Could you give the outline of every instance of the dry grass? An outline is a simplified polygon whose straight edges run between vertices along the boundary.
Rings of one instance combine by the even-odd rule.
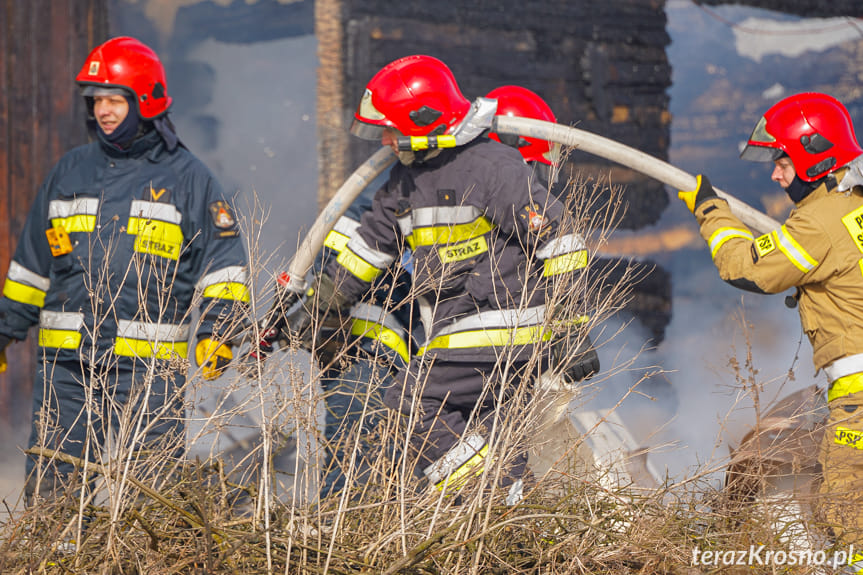
[[[133,438],[82,459],[42,449],[41,456],[64,458],[79,470],[59,497],[25,510],[21,502],[6,502],[10,519],[0,526],[0,570],[1,574],[60,573],[129,574],[220,573],[508,573],[540,574],[559,573],[680,574],[733,572],[724,567],[694,568],[692,550],[744,549],[753,542],[786,547],[768,506],[753,504],[764,491],[763,484],[747,491],[719,490],[711,480],[717,469],[702,469],[687,479],[646,489],[592,464],[584,434],[552,453],[553,465],[527,485],[523,502],[507,507],[497,480],[517,452],[542,449],[534,430],[557,422],[549,419],[552,405],[567,405],[570,391],[532,390],[528,377],[514,378],[512,405],[484,430],[490,438],[491,465],[456,492],[439,492],[415,476],[408,443],[413,421],[365,401],[366,411],[377,410],[383,421],[367,439],[378,445],[368,483],[353,485],[360,435],[349,432],[345,440],[347,489],[320,501],[315,498],[320,466],[320,393],[316,384],[321,368],[297,351],[294,340],[292,353],[261,367],[262,377],[252,382],[232,373],[214,389],[194,372],[180,393],[184,399],[208,397],[207,407],[186,405],[190,418],[196,420],[187,444],[207,446],[204,457],[191,459],[131,449],[142,423],[125,412],[118,435]],[[573,293],[582,293],[593,312],[591,323],[596,344],[605,345],[617,334],[603,332],[604,322],[625,307],[635,276],[625,270],[612,285],[605,277],[585,276],[577,286],[558,286],[551,305],[575,314]],[[613,193],[611,203],[601,206],[589,204],[598,182],[573,181],[568,188],[576,227],[586,233],[592,255],[605,244],[622,209]],[[750,357],[738,374],[739,385],[758,404],[756,375]],[[759,477],[771,473],[758,457],[740,475]],[[250,317],[261,317],[270,304],[264,295],[253,300]],[[605,371],[582,389],[583,394],[615,375]],[[267,263],[252,251],[252,269],[265,269]],[[271,294],[271,285],[263,280],[256,293]],[[773,573],[774,569],[747,568],[747,573]],[[618,361],[619,369],[626,370],[630,362]],[[501,366],[510,364],[504,353]]]

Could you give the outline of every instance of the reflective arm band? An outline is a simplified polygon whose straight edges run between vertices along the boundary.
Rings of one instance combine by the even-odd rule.
[[[214,284],[203,290],[202,297],[238,301],[245,303],[250,302],[249,289],[245,284],[233,282],[227,282]]]
[[[348,236],[333,230],[331,230],[327,235],[323,244],[328,248],[340,253],[345,249],[349,240]]]
[[[485,471],[485,461],[488,451],[488,446],[487,444],[482,447],[480,451],[460,466],[452,473],[434,485],[438,490],[442,491],[446,488],[455,489],[460,489],[472,477],[480,476]]]
[[[586,250],[582,250],[577,252],[566,254],[548,259],[544,261],[543,277],[549,277],[559,275],[564,273],[571,272],[587,267],[588,255]]]
[[[790,234],[787,229],[783,224],[776,234],[778,241],[778,246],[795,267],[805,274],[815,268],[819,264],[816,260],[810,256]]]
[[[337,262],[354,276],[368,283],[370,283],[382,273],[382,270],[373,266],[360,257],[353,253],[347,246],[337,257]]]
[[[857,373],[842,377],[836,380],[829,386],[828,393],[828,402],[843,397],[863,391],[863,373]]]
[[[720,228],[713,233],[708,241],[711,252],[711,257],[715,258],[716,254],[721,247],[728,241],[735,238],[745,239],[749,241],[754,241],[754,237],[750,231],[736,228],[724,227],[726,228]]]
[[[351,332],[352,336],[367,337],[380,342],[397,353],[406,362],[410,360],[407,344],[395,331],[380,324],[365,320],[354,319],[352,323]]]
[[[46,291],[12,280],[7,277],[3,290],[3,295],[9,299],[16,302],[32,305],[42,308],[45,305]]]

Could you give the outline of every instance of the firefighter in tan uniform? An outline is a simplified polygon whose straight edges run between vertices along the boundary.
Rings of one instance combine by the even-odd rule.
[[[782,186],[796,206],[782,227],[757,237],[733,215],[726,201],[718,198],[706,176],[698,176],[696,190],[679,192],[679,196],[695,215],[721,277],[733,286],[758,293],[779,293],[794,286],[802,325],[812,345],[814,366],[827,374],[830,417],[819,457],[823,470],[824,513],[840,543],[854,546],[856,563],[848,572],[863,573],[863,506],[863,318],[863,189],[856,167],[847,165],[863,153],[856,140],[848,111],[841,103],[826,94],[806,93],[785,98],[769,109],[756,126],[740,158],[755,161],[773,161],[775,165],[771,178]]]

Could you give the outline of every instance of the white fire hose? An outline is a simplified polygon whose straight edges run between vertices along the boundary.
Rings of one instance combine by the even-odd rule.
[[[676,189],[690,190],[696,187],[696,177],[661,160],[620,143],[580,129],[534,119],[504,116],[495,116],[491,130],[499,133],[520,135],[558,143],[610,160],[651,177]],[[365,187],[393,163],[395,156],[388,147],[382,147],[360,166],[342,185],[321,213],[303,240],[289,266],[287,283],[283,284],[289,291],[302,292],[306,287],[305,277],[322,247],[325,238],[336,222]],[[758,233],[766,233],[781,226],[779,222],[715,187],[716,194],[728,202],[733,213],[747,226]]]
[[[520,135],[558,143],[564,146],[571,147],[615,162],[651,177],[678,190],[693,190],[696,186],[696,177],[654,157],[620,143],[583,130],[540,120],[496,115],[492,130],[501,133]],[[726,200],[735,216],[752,230],[762,234],[781,227],[779,222],[728,194],[714,187],[717,195]]]

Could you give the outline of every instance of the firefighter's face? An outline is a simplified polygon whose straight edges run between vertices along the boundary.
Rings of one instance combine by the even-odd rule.
[[[123,121],[129,113],[129,105],[125,97],[121,95],[111,95],[109,96],[93,96],[94,116],[99,126],[105,134],[111,134]]]
[[[382,146],[389,146],[397,155],[399,151],[398,148],[398,139],[400,135],[399,131],[393,128],[384,128],[381,138],[381,142]]]
[[[795,177],[796,173],[793,163],[789,157],[786,156],[774,161],[775,166],[771,176],[771,179],[779,184],[784,189],[788,188],[791,184]]]

